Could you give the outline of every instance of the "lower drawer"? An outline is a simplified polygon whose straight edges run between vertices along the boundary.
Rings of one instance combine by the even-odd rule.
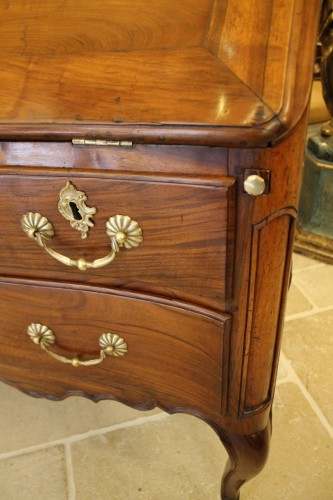
[[[65,397],[70,394],[81,394],[95,399],[114,397],[138,407],[149,408],[157,404],[169,409],[183,407],[214,413],[221,412],[224,374],[228,364],[223,362],[223,353],[228,347],[229,316],[225,315],[211,315],[201,310],[187,310],[180,305],[150,301],[143,297],[114,294],[101,290],[82,289],[74,287],[51,287],[41,284],[33,285],[21,283],[0,282],[0,311],[2,322],[0,341],[0,377],[28,392],[56,399]],[[99,337],[105,332],[121,336],[128,349],[121,349],[105,355],[100,364],[91,366],[74,366],[53,358],[29,337],[27,330],[30,324],[44,325],[54,332],[55,342],[46,348],[59,356],[70,359],[77,358],[82,362],[100,357]],[[31,331],[40,331],[41,327],[34,326]]]

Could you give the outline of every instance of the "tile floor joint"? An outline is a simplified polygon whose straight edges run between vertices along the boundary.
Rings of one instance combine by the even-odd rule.
[[[79,434],[77,434],[44,443],[34,445],[27,447],[14,450],[8,452],[0,453],[0,461],[11,458],[43,450],[57,446],[69,446],[73,443],[93,437],[128,428],[139,426],[152,421],[158,421],[171,417],[165,411],[157,414],[135,419],[110,426],[92,430]]]
[[[68,500],[76,500],[75,484],[73,467],[71,450],[70,448],[70,444],[68,443],[64,443],[65,453],[66,468],[67,478],[67,486]]]
[[[284,379],[284,383],[289,382],[296,384],[300,389],[303,395],[309,404],[316,415],[320,422],[329,434],[333,440],[333,428],[327,420],[325,416],[320,408],[318,404],[309,392],[303,383],[293,367],[291,361],[286,357],[281,350],[281,358],[284,364],[288,370],[288,375],[287,379]]]

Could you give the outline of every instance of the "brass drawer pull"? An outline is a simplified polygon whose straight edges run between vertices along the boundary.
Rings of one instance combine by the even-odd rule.
[[[34,343],[40,345],[40,347],[52,357],[59,361],[69,364],[75,367],[82,366],[91,366],[99,364],[105,359],[107,355],[116,357],[123,356],[128,350],[126,342],[117,334],[107,333],[102,334],[99,338],[100,354],[99,358],[87,360],[81,360],[77,357],[72,358],[68,358],[50,350],[49,347],[55,344],[56,340],[54,333],[45,325],[38,323],[33,323],[28,326],[28,334]]]
[[[30,238],[35,240],[47,253],[60,262],[68,266],[74,266],[83,271],[90,269],[94,269],[103,267],[112,262],[121,247],[128,249],[139,246],[143,240],[142,231],[138,223],[127,216],[119,215],[110,217],[106,224],[106,234],[111,238],[111,252],[104,257],[95,260],[90,262],[83,258],[74,260],[59,253],[47,246],[46,242],[52,238],[54,234],[54,230],[52,225],[47,218],[38,213],[29,212],[22,217],[21,222],[22,229]]]

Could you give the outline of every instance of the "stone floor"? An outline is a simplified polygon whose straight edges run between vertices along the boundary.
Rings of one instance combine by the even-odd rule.
[[[0,420],[0,500],[171,500],[180,498],[186,500],[218,500],[220,477],[227,456],[212,430],[198,419],[185,415],[169,416],[159,411],[142,413],[113,402],[102,402],[97,405],[79,398],[72,398],[60,403],[32,399],[2,384],[0,388],[1,407]],[[257,478],[243,487],[242,500],[298,500],[333,500],[333,267],[295,254],[293,283],[289,296],[284,339],[275,404],[273,434],[270,456],[266,468]]]

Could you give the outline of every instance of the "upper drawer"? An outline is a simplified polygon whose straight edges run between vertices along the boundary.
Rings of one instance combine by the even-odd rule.
[[[3,210],[0,215],[0,222],[3,233],[0,243],[1,264],[0,274],[84,283],[142,291],[176,298],[220,309],[231,288],[233,252],[234,202],[234,180],[227,178],[214,178],[206,180],[197,177],[129,176],[111,174],[59,176],[54,174],[45,176],[35,174],[19,175],[7,173],[1,176],[0,191]],[[128,216],[138,222],[143,231],[143,243],[137,248],[120,250],[111,264],[99,269],[89,269],[84,272],[67,266],[55,260],[23,232],[21,225],[21,217],[28,212],[40,213],[52,223],[55,233],[47,246],[72,259],[84,258],[90,261],[104,257],[111,251],[110,240],[106,233],[106,222],[112,216],[120,214]],[[58,209],[59,194],[69,181],[87,196],[87,205],[98,209],[94,218],[94,227],[90,228],[87,239],[82,239],[80,235],[60,213]]]

